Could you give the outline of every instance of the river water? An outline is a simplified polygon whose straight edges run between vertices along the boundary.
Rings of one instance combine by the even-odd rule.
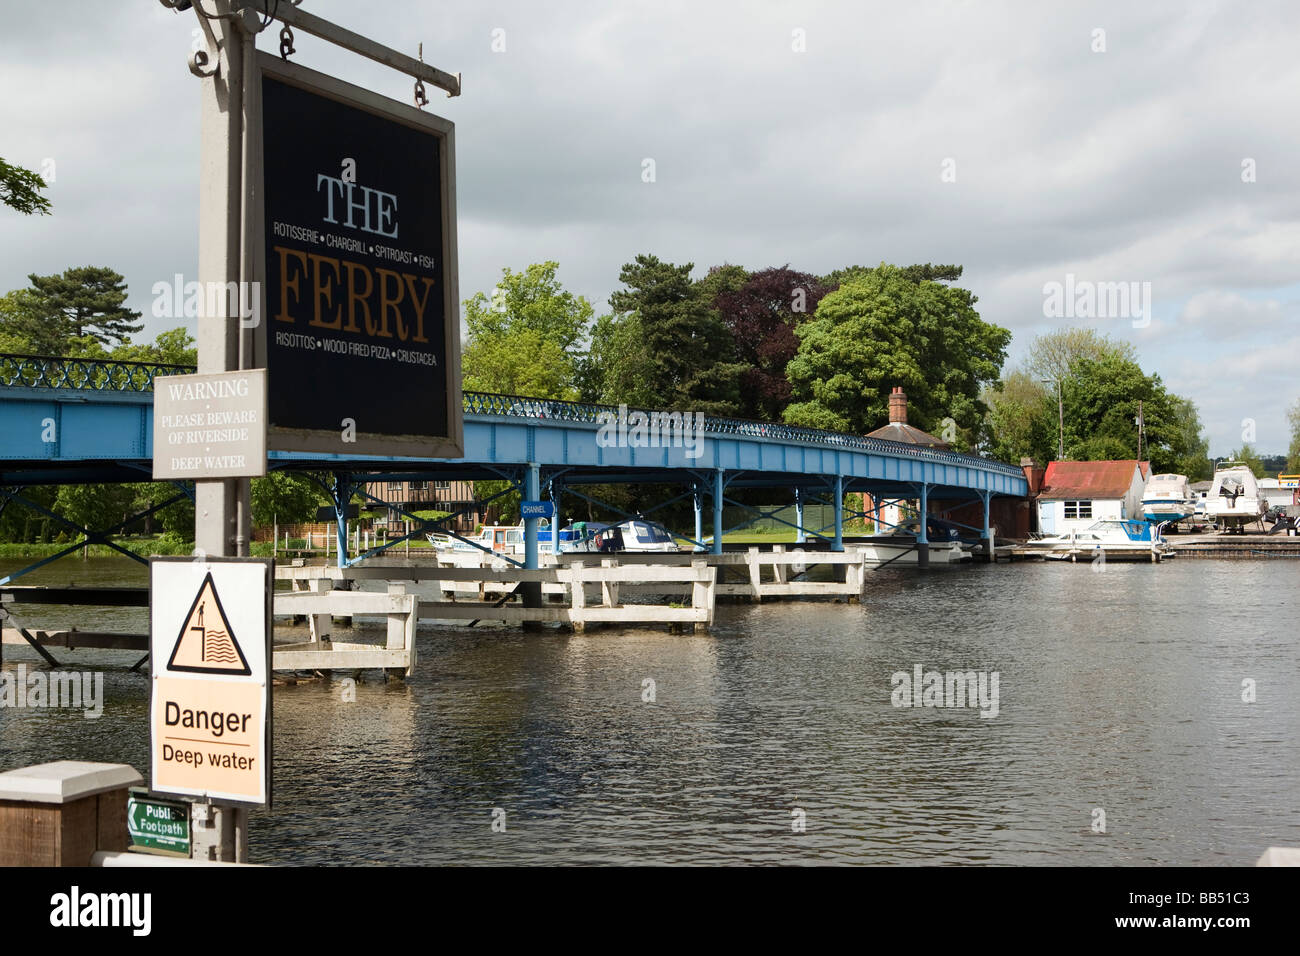
[[[1300,845],[1300,639],[1296,599],[1300,562],[1181,560],[1158,565],[1025,563],[870,572],[861,606],[811,601],[721,606],[709,635],[672,635],[662,630],[606,628],[583,634],[421,626],[417,672],[409,682],[385,683],[375,671],[356,686],[356,702],[345,702],[342,679],[274,688],[274,809],[254,812],[250,830],[254,861],[301,864],[712,864],[1250,864],[1270,845]],[[104,715],[87,720],[80,711],[0,709],[0,770],[55,759],[115,760],[148,772],[147,677],[127,671],[137,653],[62,651],[69,667],[105,671]],[[893,674],[922,669],[998,673],[997,716],[982,717],[980,707],[896,707]],[[145,584],[144,568],[123,559],[69,560],[22,583]],[[44,609],[38,623],[146,631],[145,611]],[[27,647],[4,646],[6,671],[38,660]],[[23,562],[2,561],[0,574]]]

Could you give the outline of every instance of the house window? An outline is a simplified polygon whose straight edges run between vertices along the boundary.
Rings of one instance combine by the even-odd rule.
[[[403,487],[403,483],[399,481],[387,481],[387,490],[391,492],[395,491],[400,492]]]
[[[427,486],[427,481],[411,481],[408,488],[412,491],[425,491]]]
[[[450,481],[435,481],[434,486],[436,490],[445,490],[449,489],[450,485]]]
[[[1064,519],[1083,519],[1092,517],[1092,504],[1091,500],[1066,500],[1064,503]]]

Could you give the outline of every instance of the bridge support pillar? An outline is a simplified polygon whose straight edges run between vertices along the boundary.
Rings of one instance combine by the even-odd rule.
[[[525,558],[525,570],[537,570],[540,566],[538,532],[539,518],[526,518],[524,522]],[[534,502],[540,498],[540,469],[538,463],[530,462],[525,466],[523,499]],[[526,582],[521,585],[521,592],[524,606],[530,608],[542,608],[542,588],[540,582]],[[540,630],[540,622],[526,622],[524,624],[524,630]],[[552,523],[554,531],[554,517]]]
[[[982,491],[981,495],[983,507],[982,544],[982,559],[987,563],[993,561],[994,549],[994,541],[990,523],[990,509],[991,491]]]
[[[843,476],[836,474],[834,484],[834,537],[832,551],[843,552],[843,501],[844,497],[843,484]]]
[[[802,544],[807,542],[804,517],[804,509],[801,488],[797,487],[794,489],[795,497],[795,523],[798,527],[796,533],[796,544]]]
[[[917,562],[919,568],[928,568],[930,563],[929,556],[928,527],[928,484],[922,482],[920,490],[918,528],[916,545],[917,549]]]
[[[711,552],[715,554],[722,554],[723,518],[724,475],[723,469],[717,469],[714,473],[712,502],[713,506],[713,534]]]

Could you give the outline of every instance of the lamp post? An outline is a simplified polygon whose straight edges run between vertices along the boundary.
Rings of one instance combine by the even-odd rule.
[[[1062,380],[1058,378],[1039,380],[1044,384],[1056,384],[1058,393],[1058,460],[1064,460],[1063,443],[1063,411]]]

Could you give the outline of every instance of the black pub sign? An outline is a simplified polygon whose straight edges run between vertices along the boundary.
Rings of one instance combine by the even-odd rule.
[[[268,375],[268,446],[273,449],[336,453],[350,458],[388,456],[448,458],[463,455],[455,244],[454,133],[452,124],[429,113],[260,53],[262,243],[263,308],[256,338]]]

